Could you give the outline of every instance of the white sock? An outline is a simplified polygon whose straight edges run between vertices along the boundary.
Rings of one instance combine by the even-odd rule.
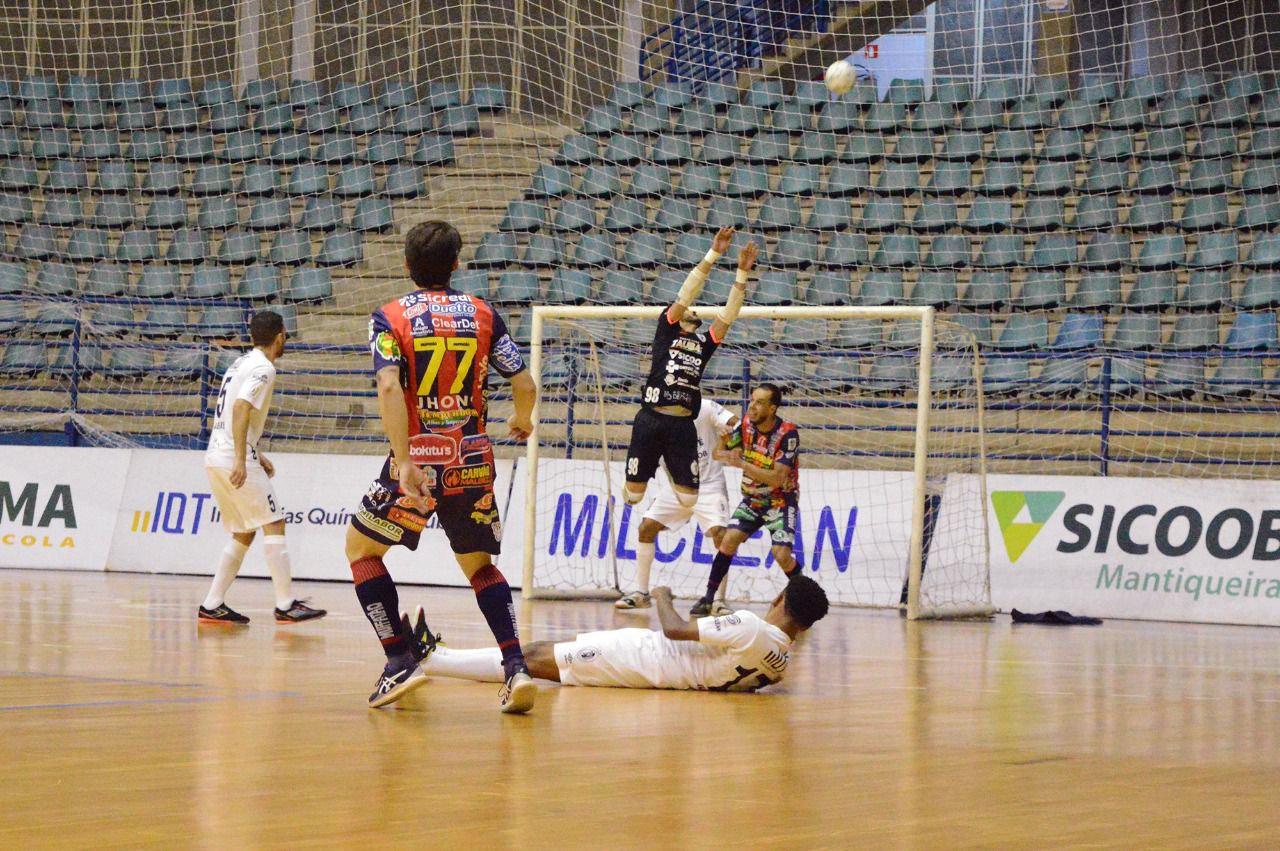
[[[723,579],[722,579],[717,591],[716,599],[723,602],[726,598],[727,587],[729,575],[727,573]]]
[[[655,542],[638,542],[636,547],[637,557],[637,585],[639,590],[645,593],[649,592],[650,575],[653,561],[655,557],[656,546]]]
[[[497,648],[475,649],[453,649],[439,646],[421,665],[421,669],[427,674],[485,682],[503,683],[505,680],[501,651]]]
[[[210,610],[215,609],[224,603],[226,593],[239,571],[248,548],[233,538],[223,550],[208,593],[203,603],[203,607]]]
[[[292,606],[295,600],[291,593],[291,571],[285,535],[264,535],[264,550],[265,560],[271,577],[276,600],[276,607],[282,611],[287,610]]]

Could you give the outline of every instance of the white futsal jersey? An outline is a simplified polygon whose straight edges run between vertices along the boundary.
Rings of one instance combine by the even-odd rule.
[[[232,468],[235,462],[235,449],[232,431],[232,417],[235,401],[243,399],[251,405],[246,441],[247,446],[246,465],[258,464],[256,446],[262,434],[269,409],[276,372],[275,367],[262,351],[256,348],[237,359],[229,368],[223,378],[216,405],[215,418],[205,458],[205,467]]]
[[[746,609],[724,616],[698,618],[699,641],[672,641],[659,631],[634,628],[580,634],[574,642],[556,643],[554,650],[562,684],[584,686],[735,691],[752,691],[781,681],[788,662],[791,639],[785,632]]]
[[[722,485],[725,481],[725,475],[722,463],[713,459],[712,451],[719,446],[721,433],[736,416],[733,412],[716,402],[704,396],[695,423],[698,439],[698,461],[700,477],[700,486],[713,485]]]

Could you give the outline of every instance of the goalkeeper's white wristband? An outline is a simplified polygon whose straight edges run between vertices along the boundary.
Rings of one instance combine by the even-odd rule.
[[[737,318],[745,299],[745,290],[735,285],[731,290],[728,298],[718,318],[721,323],[727,326],[732,324]],[[737,283],[743,283],[747,281],[747,272],[739,270],[737,274]]]
[[[703,271],[702,263],[712,267],[722,254],[713,250],[709,250],[702,262],[689,273],[676,298],[676,302],[687,308],[691,305],[700,293],[706,282],[708,273]]]

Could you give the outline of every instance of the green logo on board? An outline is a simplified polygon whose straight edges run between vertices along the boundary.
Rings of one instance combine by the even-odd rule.
[[[993,491],[991,495],[991,501],[1011,563],[1016,562],[1041,531],[1065,497],[1065,491]]]

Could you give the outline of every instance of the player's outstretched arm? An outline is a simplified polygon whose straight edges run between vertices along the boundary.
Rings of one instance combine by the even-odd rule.
[[[676,300],[667,313],[667,320],[671,325],[679,322],[701,292],[716,261],[730,246],[735,229],[730,226],[720,229],[714,238],[712,246],[706,255],[688,275],[677,296]]]
[[[673,640],[685,640],[698,641],[700,636],[697,624],[687,621],[676,612],[673,605],[671,588],[665,586],[660,586],[652,590],[652,596],[663,632],[666,637]]]
[[[538,388],[527,368],[511,377],[510,382],[512,386],[515,411],[508,421],[509,435],[512,439],[524,441],[530,437],[533,429],[532,412],[538,399]]]
[[[756,263],[758,247],[754,241],[749,241],[739,254],[739,263],[735,283],[725,304],[710,330],[711,338],[718,343],[724,340],[729,328],[736,319],[744,302],[751,271]]]
[[[422,473],[411,460],[408,432],[408,413],[403,396],[403,389],[400,384],[400,369],[394,366],[387,366],[378,370],[376,378],[377,384],[379,411],[383,429],[390,443],[399,478],[401,489],[407,496],[419,498],[422,494],[421,487]]]

